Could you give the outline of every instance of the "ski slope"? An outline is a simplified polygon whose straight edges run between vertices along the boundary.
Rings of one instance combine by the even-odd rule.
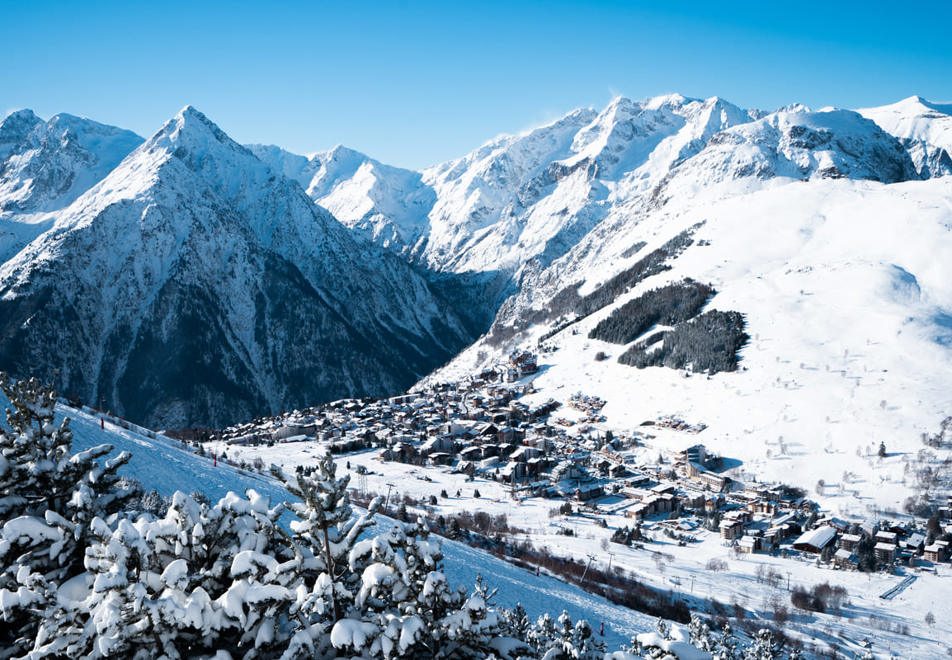
[[[211,459],[200,457],[180,447],[177,442],[160,436],[153,438],[105,421],[105,429],[100,429],[100,417],[61,405],[57,414],[69,416],[74,435],[73,451],[79,451],[104,443],[112,444],[117,451],[129,451],[134,456],[121,472],[166,496],[178,490],[186,492],[200,491],[212,498],[220,498],[230,491],[242,493],[250,487],[271,497],[273,501],[292,498],[275,480],[222,464],[214,465]],[[533,620],[547,611],[555,618],[565,609],[574,621],[585,617],[597,631],[601,622],[605,624],[604,641],[610,651],[628,643],[633,635],[655,629],[655,618],[616,605],[548,576],[539,576],[458,542],[444,540],[445,570],[452,584],[472,587],[478,574],[482,575],[489,586],[499,589],[494,604],[511,608],[520,602]],[[389,524],[389,519],[378,517],[378,527]]]

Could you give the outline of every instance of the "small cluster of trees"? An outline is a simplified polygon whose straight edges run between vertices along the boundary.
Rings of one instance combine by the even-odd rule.
[[[791,594],[791,603],[799,609],[823,613],[827,612],[838,613],[848,599],[848,593],[845,587],[838,585],[832,586],[828,583],[814,585],[811,591],[801,586],[795,586]]]
[[[633,529],[626,526],[617,528],[611,537],[611,542],[622,544],[627,546],[631,546],[633,542],[641,540],[642,534],[640,526],[636,525]]]
[[[496,321],[490,330],[487,340],[490,345],[499,346],[533,324],[543,323],[556,319],[570,319],[559,322],[555,331],[561,331],[577,320],[613,303],[616,298],[647,278],[670,269],[666,262],[677,256],[693,243],[692,234],[700,227],[701,222],[682,232],[643,257],[631,267],[615,275],[590,294],[584,297],[577,293],[583,282],[575,283],[564,288],[554,295],[546,308],[528,311],[508,324]],[[503,313],[496,316],[501,319]]]

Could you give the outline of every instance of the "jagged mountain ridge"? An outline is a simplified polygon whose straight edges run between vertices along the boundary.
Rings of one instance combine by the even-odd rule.
[[[113,169],[144,140],[133,132],[67,114],[59,114],[44,122],[29,110],[22,110],[10,114],[0,122],[0,217],[16,214],[54,211],[69,204]]]
[[[473,336],[466,322],[422,276],[397,256],[355,240],[347,229],[310,201],[298,184],[276,173],[189,106],[100,182],[57,215],[53,226],[0,268],[0,355],[5,369],[56,377],[62,391],[107,405],[134,420],[165,426],[222,423],[320,400],[397,392],[454,354]]]
[[[28,109],[10,113],[0,123],[0,264],[52,225],[50,214],[65,207],[109,173],[134,149],[145,140],[132,132],[68,114],[57,114],[45,122]]]
[[[691,161],[704,162],[712,175],[699,177],[700,187],[724,178],[856,178],[895,181],[929,177],[931,170],[923,170],[915,145],[853,111],[812,111],[796,103],[772,113],[742,109],[718,97],[702,100],[670,95],[639,101],[618,97],[602,111],[579,109],[554,122],[519,135],[495,138],[466,156],[422,171],[419,179],[404,170],[392,175],[369,157],[341,148],[309,157],[304,168],[300,157],[275,148],[257,147],[257,152],[278,168],[293,169],[316,202],[327,207],[349,226],[363,225],[372,216],[374,229],[363,234],[437,272],[495,273],[505,278],[504,296],[517,290],[525,268],[536,270],[564,254],[620,204],[630,203],[663,183],[673,170]],[[941,144],[932,150],[934,160],[941,159]],[[943,115],[925,120],[938,127]],[[329,165],[344,162],[346,167]]]

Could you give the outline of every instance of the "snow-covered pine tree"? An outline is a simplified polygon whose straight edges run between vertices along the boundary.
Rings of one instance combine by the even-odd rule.
[[[212,508],[183,493],[174,493],[167,515],[160,520],[148,513],[120,519],[114,528],[98,517],[91,525],[93,541],[86,553],[86,588],[72,590],[77,596],[71,600],[60,598],[57,608],[47,611],[30,658],[78,657],[183,658],[221,651],[244,657],[277,657],[286,645],[290,629],[285,615],[294,599],[297,561],[280,562],[275,557],[291,554],[275,543],[275,525],[283,510],[283,504],[271,509],[268,499],[249,489],[247,500],[230,492]]]
[[[714,646],[709,625],[697,614],[692,614],[688,629],[690,637],[691,644],[700,650],[705,651],[712,651]]]
[[[560,639],[559,632],[554,621],[548,613],[543,613],[529,629],[526,634],[525,640],[535,652],[535,657],[543,657],[550,649],[556,649]]]
[[[298,474],[293,482],[288,480],[278,470],[274,475],[282,480],[289,492],[301,500],[289,505],[298,518],[289,524],[293,534],[288,540],[297,563],[301,581],[290,614],[294,620],[294,634],[285,657],[290,658],[326,651],[330,646],[329,627],[344,617],[354,615],[354,595],[359,586],[359,576],[350,564],[351,553],[359,538],[373,523],[373,518],[382,505],[382,498],[373,499],[364,515],[353,516],[348,493],[349,475],[337,478],[334,458],[328,452],[318,462],[310,476]]]
[[[720,634],[714,642],[713,654],[720,660],[738,660],[739,656],[738,641],[729,622],[726,620]]]
[[[4,374],[0,374],[0,387],[12,405],[7,411],[7,428],[0,427],[0,591],[0,611],[4,624],[0,628],[0,658],[15,656],[31,646],[40,620],[39,614],[54,601],[56,586],[83,572],[83,554],[91,521],[97,517],[108,517],[118,512],[136,492],[116,474],[131,456],[125,452],[100,464],[98,460],[113,452],[113,446],[105,444],[76,454],[71,453],[72,432],[67,417],[57,426],[54,419],[57,396],[54,390],[35,379],[12,381]]]
[[[509,632],[520,640],[524,640],[531,627],[531,623],[525,609],[518,601],[516,605],[513,609],[507,609],[502,612],[504,618]]]
[[[782,643],[776,640],[772,632],[767,629],[760,629],[753,638],[751,644],[747,647],[743,656],[744,660],[774,660],[782,657]]]
[[[526,647],[507,635],[504,617],[489,604],[493,594],[479,580],[471,594],[450,587],[441,566],[442,555],[438,541],[432,540],[425,524],[419,519],[414,523],[395,522],[388,532],[357,543],[350,555],[350,569],[361,576],[352,616],[338,621],[331,630],[332,645],[341,650],[352,650],[365,658],[482,659],[495,653],[505,657],[503,650]]]

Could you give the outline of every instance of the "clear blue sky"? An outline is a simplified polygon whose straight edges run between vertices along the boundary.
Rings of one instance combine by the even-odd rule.
[[[182,3],[0,1],[0,113],[28,106],[45,118],[60,111],[83,115],[149,135],[188,102],[195,105],[238,141],[273,143],[297,152],[317,151],[342,143],[397,166],[420,167],[459,156],[499,133],[520,131],[581,106],[602,107],[616,94],[639,98],[671,92],[700,97],[718,95],[744,107],[772,108],[796,101],[813,106],[857,107],[886,104],[917,93],[935,101],[952,101],[952,2],[701,2],[629,3],[621,2],[381,3],[187,2]]]

